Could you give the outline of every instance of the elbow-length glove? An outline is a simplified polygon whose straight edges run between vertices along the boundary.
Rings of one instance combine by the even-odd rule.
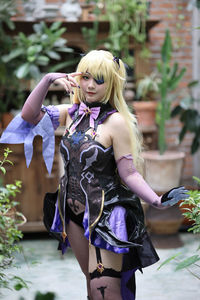
[[[30,123],[35,125],[41,120],[44,115],[44,111],[41,111],[42,104],[45,98],[48,91],[50,85],[57,79],[64,77],[66,77],[66,73],[47,73],[42,79],[33,90],[27,99],[22,109],[21,116],[24,120]]]
[[[161,209],[171,206],[188,197],[187,193],[188,191],[183,187],[176,187],[172,189],[166,193],[161,196],[159,196],[155,193],[138,172],[134,166],[133,161],[132,155],[124,156],[117,160],[117,166],[119,175],[123,182],[136,194],[143,200],[151,205]]]

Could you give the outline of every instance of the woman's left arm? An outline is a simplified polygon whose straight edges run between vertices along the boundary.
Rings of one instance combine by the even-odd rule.
[[[161,196],[157,195],[146,182],[141,175],[136,169],[133,162],[133,158],[131,154],[131,145],[129,132],[127,128],[126,122],[120,114],[115,114],[115,118],[113,118],[113,122],[111,132],[112,139],[115,158],[117,165],[119,175],[123,182],[136,194],[146,202],[158,208],[164,208],[170,206],[187,197],[186,191],[183,187],[175,188],[165,194]]]

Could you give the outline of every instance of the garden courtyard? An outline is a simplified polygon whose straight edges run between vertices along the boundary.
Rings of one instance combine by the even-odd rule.
[[[175,199],[174,205],[176,213],[169,207],[164,217],[160,218],[161,211],[144,205],[147,229],[151,232],[156,229],[151,238],[160,258],[159,262],[136,273],[136,300],[200,300],[200,166],[200,4],[200,0],[147,1],[127,0],[81,0],[77,1],[53,0],[1,0],[0,9],[0,80],[0,136],[2,137],[9,123],[19,114],[26,99],[41,78],[47,73],[62,72],[68,80],[68,75],[75,71],[79,61],[91,49],[107,49],[112,53],[112,62],[118,73],[120,68],[119,57],[125,64],[127,76],[123,96],[131,112],[135,114],[144,143],[142,154],[144,159],[144,178],[154,191],[160,196],[175,187],[184,186],[190,193],[190,198],[186,204],[183,198]],[[57,249],[57,241],[52,239],[44,230],[43,217],[43,199],[46,192],[52,193],[57,190],[60,178],[65,170],[60,156],[59,145],[66,128],[61,125],[55,132],[55,150],[52,171],[47,170],[43,157],[42,139],[37,136],[34,141],[33,161],[25,160],[23,143],[18,144],[17,136],[1,141],[0,148],[0,282],[1,286],[0,299],[5,300],[87,300],[85,279],[70,248],[63,257]],[[52,84],[42,104],[47,105],[69,104],[75,98],[56,84]],[[176,216],[180,229],[169,235],[169,221],[173,223]],[[191,209],[184,229],[182,211],[182,204]],[[22,215],[24,223],[20,235],[16,216],[19,211]],[[187,261],[180,270],[175,270],[182,261]],[[158,160],[160,164],[154,169],[149,168]],[[10,289],[5,287],[7,283],[4,275],[8,276],[8,282]],[[15,241],[21,250],[16,253]],[[14,211],[16,215],[9,217],[9,213]],[[188,233],[191,224],[196,226]],[[25,287],[16,284],[13,278]],[[16,200],[19,206],[15,212]],[[170,170],[172,174],[164,172]],[[162,229],[165,233],[158,233]]]
[[[71,249],[62,257],[57,249],[57,241],[47,238],[35,237],[31,239],[27,237],[21,242],[23,253],[16,256],[16,268],[12,268],[7,272],[19,276],[28,282],[28,289],[25,288],[19,291],[9,290],[3,290],[2,300],[18,300],[22,299],[29,300],[33,300],[37,291],[45,294],[47,292],[54,292],[56,296],[54,300],[86,300],[86,290],[84,278]],[[199,236],[184,232],[179,234],[176,238],[181,240],[182,246],[177,248],[163,249],[156,249],[159,255],[160,260],[157,264],[143,269],[143,274],[138,271],[136,272],[137,300],[179,300],[198,299],[200,296],[200,281],[186,269],[175,271],[176,263],[176,259],[170,262],[159,270],[156,269],[168,258],[180,252],[186,257],[194,255],[195,252],[199,245]],[[194,266],[189,269],[200,278],[200,267]],[[180,259],[184,257],[180,255]]]

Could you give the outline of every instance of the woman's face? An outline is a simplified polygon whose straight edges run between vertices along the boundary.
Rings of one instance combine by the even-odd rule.
[[[88,71],[81,76],[80,83],[80,87],[82,90],[82,92],[86,101],[90,103],[95,102],[101,102],[105,95],[107,84],[102,77],[97,79],[93,77],[92,76]]]

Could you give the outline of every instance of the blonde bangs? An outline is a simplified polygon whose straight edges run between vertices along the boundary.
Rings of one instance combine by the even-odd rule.
[[[110,64],[110,60],[104,59],[106,58],[100,55],[85,55],[87,56],[83,57],[78,66],[77,71],[77,72],[81,72],[85,73],[88,72],[90,73],[92,77],[97,78],[103,77],[104,78],[104,82],[108,81],[112,75],[112,73],[111,68],[107,65]]]

